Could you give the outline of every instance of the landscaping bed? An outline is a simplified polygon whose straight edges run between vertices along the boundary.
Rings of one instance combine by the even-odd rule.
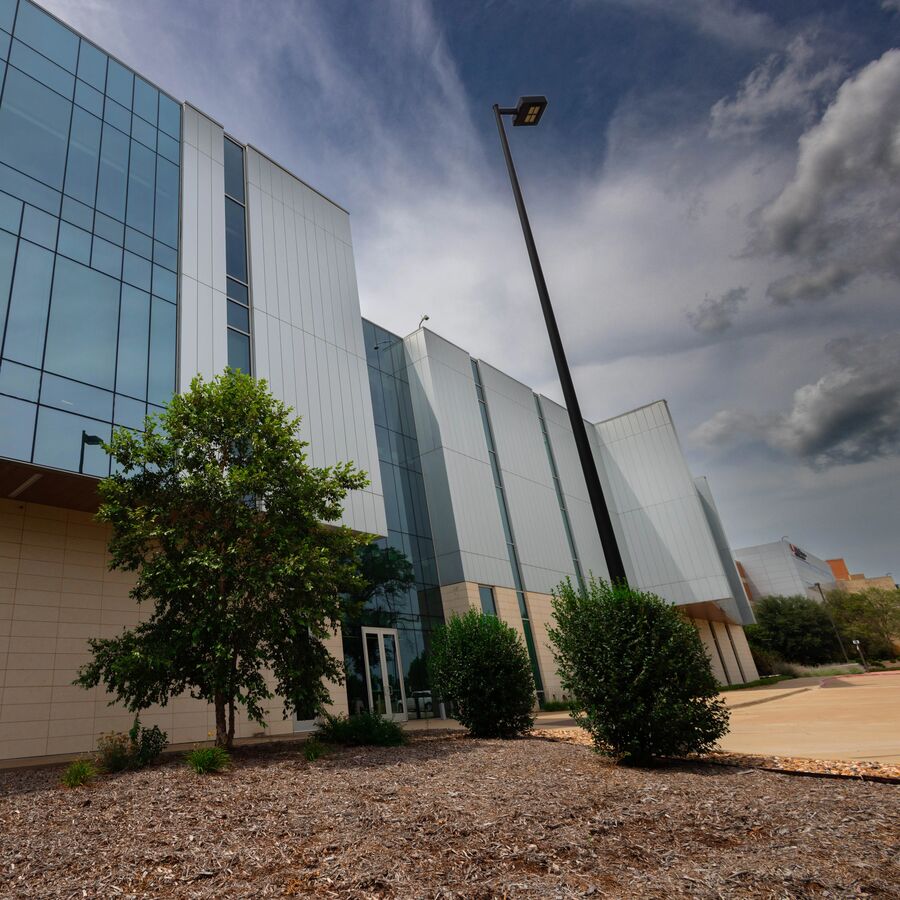
[[[900,794],[894,785],[858,781],[794,778],[759,770],[689,763],[645,770],[616,767],[583,745],[549,740],[483,741],[459,735],[420,736],[405,747],[341,749],[308,763],[297,746],[277,745],[236,750],[234,768],[221,776],[198,776],[174,758],[147,769],[105,777],[85,789],[62,789],[59,768],[0,771],[0,895],[12,897],[486,897],[732,897],[894,897],[899,883]]]

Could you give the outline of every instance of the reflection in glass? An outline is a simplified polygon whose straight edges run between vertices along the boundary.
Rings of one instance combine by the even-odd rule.
[[[45,372],[42,379],[40,401],[43,406],[51,406],[65,411],[100,419],[108,420],[112,418],[113,397],[112,393],[67,379],[61,378]]]
[[[371,711],[385,716],[387,710],[386,705],[378,635],[374,633],[366,633],[365,637],[368,662],[368,671]]]
[[[125,284],[122,289],[118,342],[118,353],[116,383],[117,392],[141,399],[145,399],[147,390],[147,367],[149,343],[150,315],[150,295]]]
[[[244,204],[244,177],[243,148],[226,137],[224,144],[224,158],[225,190],[226,194]]]
[[[382,634],[384,650],[384,668],[387,681],[391,710],[391,714],[397,715],[406,713],[403,697],[399,664],[399,655],[395,635],[387,633]]]
[[[176,341],[176,305],[154,297],[152,301],[148,390],[148,401],[162,406],[168,403],[175,389]]]
[[[101,477],[109,472],[109,459],[100,445],[83,444],[83,435],[96,436],[107,442],[111,435],[111,426],[106,423],[44,407],[39,407],[33,459],[34,463],[78,472],[82,448],[84,452],[82,473]]]
[[[227,274],[243,282],[247,281],[246,247],[244,209],[241,205],[226,197],[225,202],[226,246],[226,268]]]
[[[482,611],[485,615],[497,616],[497,611],[493,588],[489,586],[479,585],[479,592]]]
[[[14,363],[9,360],[1,360],[0,365],[0,393],[10,395],[22,399],[37,402],[40,384],[40,374],[39,370]]]
[[[154,237],[173,247],[178,247],[179,189],[179,167],[161,157],[157,157],[156,198],[156,203],[154,227]]]
[[[40,367],[45,333],[54,255],[47,250],[25,241],[20,241],[5,337],[3,355],[20,363]]]
[[[34,404],[0,394],[0,422],[4,423],[0,431],[0,456],[26,461],[30,461],[34,431],[35,415],[37,408]]]
[[[86,204],[93,205],[95,197],[101,138],[101,122],[90,114],[76,107],[73,112],[65,185],[66,193]]]
[[[155,154],[138,142],[132,140],[129,170],[127,204],[127,225],[149,234],[153,232],[155,184]]]
[[[251,372],[250,349],[250,340],[247,335],[228,329],[227,333],[228,337],[228,367],[238,369],[248,374]]]
[[[16,21],[15,36],[61,66],[74,73],[78,59],[79,38],[66,27],[26,0],[21,0]]]

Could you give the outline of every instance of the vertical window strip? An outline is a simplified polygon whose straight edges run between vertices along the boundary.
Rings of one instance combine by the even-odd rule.
[[[538,395],[534,394],[535,405],[540,423],[545,447],[554,486],[558,502],[572,561],[579,587],[584,591],[585,583],[579,557],[575,543],[569,515],[557,468],[548,430]]]
[[[227,326],[228,367],[240,369],[248,374],[253,373],[252,336],[252,300],[249,283],[249,263],[246,202],[246,163],[244,147],[225,135],[224,142],[226,170],[240,160],[240,173],[230,173],[239,177],[232,181],[232,185],[240,188],[240,196],[235,196],[236,191],[228,193],[229,172],[226,172],[226,207],[229,201],[241,210],[243,233],[242,249],[243,259],[242,273],[246,276],[246,283],[234,276],[228,263],[228,255],[226,251],[226,283],[234,282],[235,290],[228,288],[226,303],[228,307]]]
[[[505,534],[511,568],[527,649],[531,663],[538,701],[542,704],[544,699],[544,689],[525,596],[525,588],[510,519],[500,467],[478,364],[476,360],[470,359],[481,415],[485,439],[492,470],[501,518]]]

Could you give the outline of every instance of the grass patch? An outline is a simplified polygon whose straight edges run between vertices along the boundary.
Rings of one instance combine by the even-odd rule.
[[[780,681],[789,680],[795,676],[789,675],[773,675],[769,676],[764,676],[756,680],[746,683],[725,685],[720,688],[720,692],[732,691],[745,689],[774,684]]]
[[[228,752],[219,746],[195,748],[185,755],[185,763],[198,774],[204,775],[221,772],[231,764],[231,758]]]
[[[319,736],[326,742],[349,746],[397,746],[406,743],[408,737],[398,723],[374,713],[367,711],[350,717],[342,715],[325,715],[319,727]]]
[[[303,753],[307,761],[313,762],[323,756],[327,755],[329,751],[328,747],[319,740],[316,736],[312,736],[305,741],[303,747]]]
[[[73,788],[80,787],[90,782],[98,776],[98,770],[95,764],[89,759],[76,759],[65,769],[61,777],[62,782],[66,787]]]
[[[570,711],[571,705],[570,701],[562,700],[551,700],[544,702],[540,710],[544,712]]]
[[[816,677],[835,676],[853,674],[861,674],[865,671],[862,666],[858,664],[844,664],[840,665],[828,665],[809,667],[795,666],[798,677]]]

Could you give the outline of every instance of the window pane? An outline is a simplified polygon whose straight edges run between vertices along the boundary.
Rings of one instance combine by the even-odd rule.
[[[8,32],[12,31],[15,17],[16,7],[16,0],[0,0],[0,27]]]
[[[38,81],[69,99],[73,97],[75,81],[74,75],[49,60],[18,40],[13,40],[10,55],[9,62]]]
[[[249,333],[249,310],[245,307],[228,300],[227,309],[227,321],[228,325]]]
[[[100,118],[103,116],[104,99],[103,94],[79,79],[76,81],[75,96],[75,103]]]
[[[153,253],[153,261],[157,264],[169,269],[174,272],[177,271],[177,250],[159,242],[154,242]]]
[[[177,165],[180,163],[180,145],[178,142],[161,131],[157,132],[157,149],[158,153]]]
[[[37,402],[40,385],[40,370],[20,365],[4,359],[0,364],[0,393],[31,401]]]
[[[70,115],[72,105],[62,97],[17,70],[11,69],[7,74],[0,116],[0,160],[58,190],[62,188]]]
[[[497,612],[493,589],[487,586],[479,586],[479,590],[482,612],[488,615],[497,616]]]
[[[55,250],[58,226],[58,219],[32,206],[26,206],[22,222],[21,236],[51,250]]]
[[[146,403],[116,394],[114,421],[115,425],[121,425],[141,431],[144,427],[144,420],[146,413]]]
[[[246,247],[244,216],[244,208],[226,196],[225,202],[226,236],[226,273],[242,281],[247,282]]]
[[[157,123],[158,101],[158,90],[139,77],[135,77],[134,86],[134,112],[155,127]]]
[[[109,473],[109,459],[101,446],[84,443],[84,435],[95,437],[108,441],[111,433],[111,425],[53,409],[41,407],[38,416],[34,458],[35,463],[79,472],[80,453],[84,449],[82,472],[100,477]]]
[[[42,357],[53,268],[53,253],[21,240],[16,265],[16,270],[9,310],[3,355],[7,358],[29,365],[40,367]]]
[[[57,252],[86,265],[90,263],[91,249],[91,243],[92,239],[90,233],[86,232],[67,222],[61,222],[57,246]]]
[[[123,272],[123,280],[127,283],[148,292],[151,290],[151,265],[149,261],[141,257],[126,251],[124,255]]]
[[[249,374],[251,373],[250,357],[250,342],[248,336],[232,330],[228,328],[228,366],[242,371]]]
[[[89,231],[93,228],[94,212],[92,208],[69,197],[64,197],[62,205],[62,218],[67,221],[85,230]]]
[[[95,201],[102,126],[99,119],[77,107],[73,111],[72,124],[65,183],[65,193],[92,207]]]
[[[127,218],[127,224],[148,234],[152,233],[153,228],[156,158],[154,153],[136,141],[132,141],[129,172]]]
[[[5,193],[0,193],[0,229],[4,229],[15,234],[19,231],[21,221],[23,205],[21,201],[16,199]]]
[[[78,58],[79,39],[74,33],[26,0],[19,3],[19,8],[16,24],[15,36],[71,72],[75,72]]]
[[[131,114],[128,109],[109,98],[107,98],[104,104],[104,120],[126,134],[130,133]]]
[[[152,301],[149,370],[148,400],[153,403],[164,405],[170,400],[175,388],[176,332],[176,306],[163,300],[155,298]]]
[[[125,248],[149,260],[152,255],[152,242],[150,238],[132,229],[126,228]]]
[[[107,240],[122,247],[124,240],[124,226],[119,222],[98,212],[95,216],[94,227],[94,233]]]
[[[180,129],[181,115],[181,106],[167,96],[160,94],[159,103],[159,127],[173,138],[180,140],[181,133]]]
[[[104,93],[106,84],[107,56],[97,48],[86,41],[82,40],[78,64],[78,76],[99,91]]]
[[[108,65],[106,91],[108,97],[130,110],[132,106],[133,86],[134,78],[133,73],[115,60],[110,59]]]
[[[245,305],[249,305],[248,288],[244,285],[237,282],[229,278],[227,281],[227,296]]]
[[[0,456],[27,461],[31,460],[31,454],[34,431],[35,414],[37,409],[35,404],[0,395],[0,419],[3,423],[0,433]]]
[[[55,373],[111,390],[114,386],[116,338],[119,308],[119,283],[112,278],[61,257],[57,261],[47,341],[45,368]]]
[[[93,245],[91,267],[117,279],[121,279],[122,267],[122,250],[117,246],[95,235]]]
[[[17,241],[14,236],[5,232],[0,232],[0,347],[3,342],[3,333],[6,321],[6,314],[8,306],[10,290],[12,283]]]
[[[147,388],[147,369],[150,321],[150,295],[125,285],[122,290],[122,298],[120,318],[116,391],[142,400],[146,398]]]
[[[54,407],[66,411],[101,419],[111,419],[112,411],[113,393],[46,373],[42,378],[40,404]]]
[[[125,220],[125,212],[128,166],[129,138],[108,124],[103,124],[97,195],[97,209],[121,221]]]
[[[179,168],[166,160],[157,157],[156,201],[154,237],[173,247],[178,247],[179,187]]]
[[[243,149],[237,144],[225,137],[224,146],[225,192],[229,195],[242,203],[244,202],[244,174]]]
[[[156,265],[153,265],[153,293],[173,303],[177,301],[177,278],[174,272]]]

